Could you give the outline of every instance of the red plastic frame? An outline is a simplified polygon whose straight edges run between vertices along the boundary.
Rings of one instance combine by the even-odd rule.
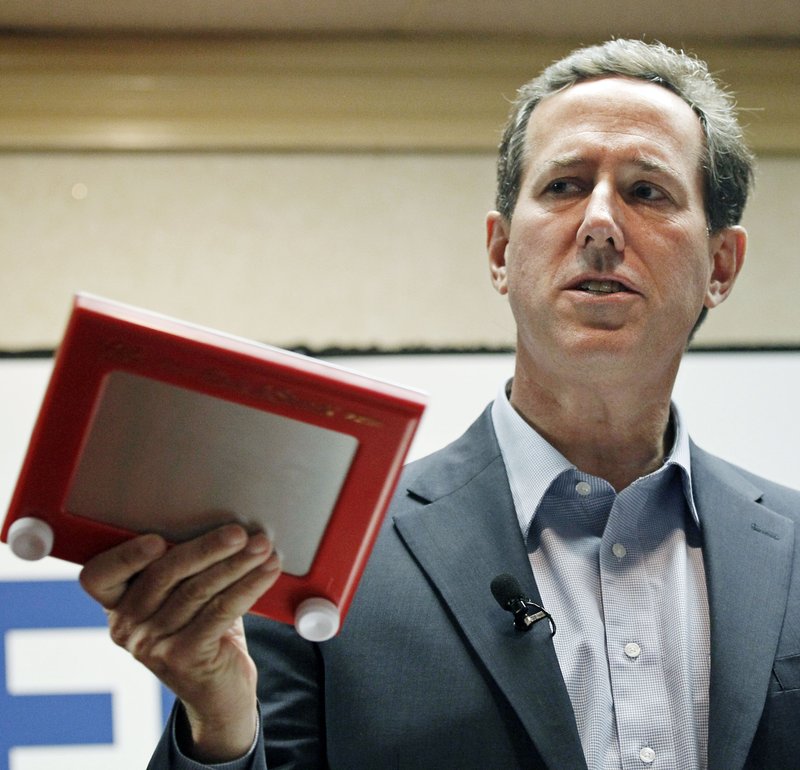
[[[68,512],[65,502],[105,377],[113,371],[126,371],[356,437],[359,445],[309,572],[301,577],[283,574],[273,588],[254,604],[253,611],[292,624],[296,607],[306,598],[321,597],[334,602],[344,620],[427,400],[421,393],[377,380],[314,359],[248,341],[88,295],[77,295],[0,538],[6,542],[9,526],[18,519],[32,516],[43,520],[54,530],[53,556],[81,564],[98,553],[137,534]]]

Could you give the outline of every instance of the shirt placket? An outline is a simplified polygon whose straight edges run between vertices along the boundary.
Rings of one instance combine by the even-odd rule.
[[[622,767],[626,770],[645,770],[649,768],[676,768],[669,727],[669,703],[662,695],[668,691],[656,601],[647,575],[646,562],[639,535],[640,512],[646,510],[651,496],[644,484],[638,484],[619,495],[613,504],[601,543],[599,556],[603,614],[606,634],[606,648]]]

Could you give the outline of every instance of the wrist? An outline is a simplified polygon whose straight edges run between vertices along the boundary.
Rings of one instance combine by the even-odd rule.
[[[248,710],[245,714],[229,715],[224,718],[212,718],[200,714],[182,702],[178,713],[177,732],[177,742],[182,753],[192,760],[206,764],[218,764],[232,761],[245,757],[253,748],[257,740],[260,719],[257,706]]]

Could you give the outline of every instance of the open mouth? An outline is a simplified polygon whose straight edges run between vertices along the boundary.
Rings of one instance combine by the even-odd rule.
[[[609,280],[597,281],[599,280],[589,280],[580,282],[575,288],[578,290],[592,294],[605,295],[622,292],[629,292],[630,290],[620,282]]]

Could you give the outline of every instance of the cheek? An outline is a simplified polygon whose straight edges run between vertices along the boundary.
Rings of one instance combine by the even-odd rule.
[[[654,255],[649,268],[657,274],[662,285],[673,287],[677,290],[681,289],[686,294],[705,293],[711,273],[711,259],[708,252],[708,239],[698,232],[699,226],[693,227],[676,227],[667,229],[657,243],[653,241],[652,235],[641,244],[642,251],[638,253]]]
[[[550,268],[563,260],[567,252],[565,248],[563,232],[559,229],[548,227],[548,223],[530,219],[517,223],[518,227],[512,231],[506,253],[509,276],[513,275],[528,278],[545,274]],[[573,239],[567,239],[567,243],[571,243]]]
[[[508,298],[512,306],[533,303],[535,298],[542,294],[546,282],[544,278],[543,267],[538,261],[531,258],[529,254],[511,253],[507,265],[506,285]]]
[[[683,307],[686,320],[693,323],[705,301],[711,275],[710,262],[706,254],[702,252],[685,253],[681,259],[674,262],[665,273],[662,279],[665,290],[665,299],[677,310]]]

